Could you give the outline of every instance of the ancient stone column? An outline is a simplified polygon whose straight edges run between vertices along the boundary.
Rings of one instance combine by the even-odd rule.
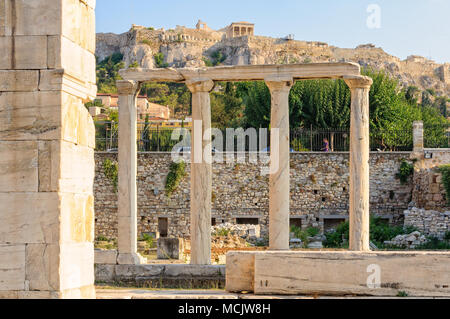
[[[137,167],[137,141],[136,137],[137,127],[137,105],[138,83],[131,81],[122,81],[117,81],[117,85],[119,97],[119,121],[118,162],[118,253],[119,251],[117,262],[120,264],[139,264],[146,262],[137,252],[137,187],[136,183]]]
[[[187,86],[192,93],[192,116],[193,126],[191,134],[191,168],[190,221],[191,255],[191,264],[211,264],[211,202],[212,180],[212,169],[211,162],[205,161],[205,154],[211,154],[211,131],[206,132],[211,126],[211,114],[210,99],[209,92],[214,88],[214,82],[208,79],[192,79],[186,82]]]
[[[289,163],[290,159],[289,124],[289,93],[293,83],[293,79],[275,78],[266,79],[266,84],[271,92],[271,123],[270,146],[270,164],[269,187],[269,248],[272,250],[289,250],[289,211],[290,189]]]
[[[0,248],[0,298],[95,298],[94,277],[94,218],[93,195],[95,132],[94,122],[83,104],[96,97],[95,58],[95,1],[67,0],[16,1],[0,1]]]
[[[350,160],[349,215],[350,230],[349,239],[349,249],[356,251],[369,251],[369,157],[370,150],[369,135],[369,93],[372,82],[372,78],[361,76],[344,78],[351,91],[351,112],[350,135]]]

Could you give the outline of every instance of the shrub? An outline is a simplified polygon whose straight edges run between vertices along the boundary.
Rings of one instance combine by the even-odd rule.
[[[401,184],[404,184],[408,182],[409,177],[413,174],[414,170],[414,165],[409,163],[404,159],[402,159],[400,166],[399,171],[396,176],[396,178],[400,179]]]
[[[141,237],[138,241],[144,241],[148,243],[146,244],[148,244],[150,248],[154,248],[155,246],[155,242],[153,237],[148,234],[144,233]]]
[[[139,66],[138,62],[136,61],[135,61],[129,65],[128,68],[131,68],[129,69],[134,68],[138,68]]]
[[[117,193],[118,185],[118,164],[114,162],[113,163],[110,159],[106,159],[103,164],[104,173],[107,178],[112,182],[114,189]]]
[[[309,227],[309,229],[308,227],[306,231],[308,235],[308,236],[313,237],[319,234],[320,231],[319,228],[315,227]]]
[[[142,42],[140,43],[145,44],[150,46],[152,43],[151,41],[147,39],[144,39],[140,41]]]
[[[165,63],[164,60],[164,54],[161,52],[156,54],[155,53],[154,57],[157,68],[166,68],[168,67],[168,63]]]
[[[213,66],[213,62],[209,59],[205,57],[202,58],[202,59],[207,67],[211,67]]]
[[[417,228],[410,226],[406,227],[398,226],[391,226],[384,222],[381,218],[377,217],[370,217],[370,240],[379,248],[385,248],[384,241],[390,240],[396,236],[402,234],[409,234],[417,230]],[[346,244],[345,242],[348,242],[349,236],[349,222],[347,221],[342,223],[337,227],[335,231],[325,233],[326,240],[323,245],[328,248],[345,248]]]
[[[184,161],[180,161],[179,163],[172,162],[169,168],[169,172],[166,179],[166,183],[165,188],[167,196],[170,197],[171,195],[175,190],[178,186],[183,177],[186,175],[185,168],[185,163]]]
[[[230,229],[224,228],[220,228],[218,229],[214,232],[213,233],[212,235],[215,236],[222,236],[220,237],[228,236],[230,233]]]
[[[441,166],[440,165],[439,169],[442,175],[442,182],[444,186],[446,193],[446,198],[449,205],[450,205],[450,164],[446,164]]]
[[[106,237],[102,235],[99,235],[96,239],[96,241],[108,241],[110,240]]]

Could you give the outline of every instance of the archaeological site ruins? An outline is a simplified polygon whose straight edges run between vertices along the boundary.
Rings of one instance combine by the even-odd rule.
[[[189,222],[176,229],[183,234],[172,237],[190,237],[190,264],[170,265],[163,271],[184,272],[222,272],[226,279],[226,291],[287,295],[303,294],[395,296],[399,290],[407,290],[411,296],[450,296],[450,253],[433,251],[372,251],[369,243],[370,173],[371,158],[378,166],[396,155],[371,155],[369,145],[369,94],[373,79],[362,75],[359,64],[348,62],[274,64],[179,68],[130,68],[119,71],[122,79],[116,82],[119,98],[118,169],[117,215],[109,218],[116,220],[117,250],[103,250],[94,257],[95,227],[105,230],[94,212],[94,180],[96,173],[96,156],[110,156],[95,153],[95,128],[93,120],[84,104],[96,97],[95,20],[95,0],[0,0],[0,298],[96,298],[95,275],[131,273],[137,277],[147,261],[138,253],[137,242],[142,232],[138,225],[143,218],[138,211],[137,97],[142,84],[150,82],[169,82],[184,83],[192,95],[192,128],[189,197]],[[264,81],[271,94],[270,174],[268,180],[268,210],[267,227],[269,246],[267,250],[227,252],[225,268],[211,265],[211,222],[215,216],[212,212],[213,192],[213,166],[208,158],[212,151],[210,94],[219,81],[227,82],[250,81]],[[332,155],[330,162],[339,161],[344,169],[348,169],[348,217],[336,216],[331,218],[349,220],[349,249],[289,250],[290,222],[292,218],[290,187],[292,178],[289,121],[289,93],[295,82],[312,79],[343,79],[350,89],[351,97],[350,151],[346,160],[342,154]],[[253,36],[254,24],[238,21],[228,26],[227,37]],[[416,121],[414,131],[414,155],[425,168],[422,125]],[[196,27],[199,31],[209,30],[205,22],[199,21]],[[369,283],[368,278],[373,271],[380,280]],[[436,150],[434,160],[450,155]],[[409,218],[413,221],[416,211],[412,210]],[[418,194],[416,200],[427,201]],[[377,185],[379,192],[384,185]],[[94,263],[99,264],[95,273]]]

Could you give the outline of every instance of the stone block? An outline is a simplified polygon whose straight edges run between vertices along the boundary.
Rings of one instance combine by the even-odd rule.
[[[36,141],[15,141],[0,141],[0,192],[32,192],[38,190],[38,145]]]
[[[82,17],[81,19],[82,11],[81,11],[83,4],[78,0],[64,0],[63,3],[63,14],[62,18],[64,22],[62,26],[62,31],[61,35],[62,35],[71,41],[75,44],[80,44],[80,31],[87,27],[82,24]]]
[[[61,5],[67,1],[30,0],[15,0],[15,11],[16,15],[15,24],[15,35],[54,35],[61,34],[62,17],[61,16],[62,9]],[[64,23],[69,23],[65,21]]]
[[[121,265],[138,265],[145,264],[147,263],[147,259],[143,257],[138,253],[119,253],[117,259],[117,263]],[[120,252],[120,247],[119,250]]]
[[[138,277],[142,278],[149,277],[160,277],[164,273],[165,265],[151,264],[147,265],[116,265],[115,268],[116,276],[119,278],[130,278],[134,279]]]
[[[95,280],[101,282],[110,282],[114,281],[115,275],[115,269],[116,265],[108,264],[102,264],[96,263],[95,266]]]
[[[58,244],[27,244],[26,249],[26,280],[28,281],[30,290],[52,291],[59,290],[59,255],[60,249]]]
[[[92,190],[95,173],[94,150],[88,146],[78,145],[64,141],[62,141],[60,145],[60,152],[61,156],[60,163],[59,190],[62,192],[70,192],[86,194],[92,194]]]
[[[0,245],[0,291],[19,290],[25,290],[25,245]]]
[[[226,290],[230,292],[253,291],[254,289],[254,254],[244,254],[237,252],[228,252],[226,256],[227,261],[226,266]]]
[[[179,264],[166,264],[165,267],[164,275],[168,277],[191,278],[215,278],[219,276],[225,276],[225,267],[220,265],[201,265]]]
[[[50,70],[41,70],[40,73],[39,90],[44,91],[63,91],[70,94],[82,99],[83,103],[88,101],[94,99],[96,95],[96,87],[95,83],[90,83],[86,81],[82,81],[75,76],[73,76],[65,69],[54,69]]]
[[[29,70],[0,70],[0,91],[8,92],[13,91],[36,91],[38,88],[39,75],[39,71]]]
[[[180,259],[183,254],[183,239],[181,238],[170,238],[160,237],[157,241],[157,258],[160,259]]]
[[[13,67],[16,69],[47,69],[47,36],[15,36],[14,41],[14,52],[15,54]]]
[[[61,205],[61,241],[65,243],[75,243],[92,242],[94,239],[94,217],[93,196],[89,194],[60,193]]]
[[[94,54],[83,48],[76,43],[64,37],[49,37],[48,42],[48,48],[49,52],[48,63],[49,68],[58,69],[64,69],[66,73],[80,81],[83,81],[95,84],[95,76],[96,78],[95,67],[96,63]]]
[[[0,244],[9,243],[57,243],[59,240],[59,234],[60,230],[59,225],[59,198],[57,193],[0,193],[0,202],[2,205],[0,217]]]
[[[95,299],[96,297],[95,286],[92,284],[76,288],[66,289],[58,293],[58,298],[65,299]]]
[[[1,36],[1,32],[0,34],[0,69],[11,69],[13,64],[11,52],[12,52],[12,37],[5,36]],[[4,0],[0,0],[0,3],[4,2]],[[0,27],[1,29],[1,25],[0,23]]]
[[[90,286],[94,284],[94,250],[93,243],[86,242],[84,243],[65,243],[60,245],[61,254],[60,257],[60,290],[62,291],[70,289],[78,289],[81,287]]]
[[[47,139],[59,139],[61,135],[61,93],[56,91],[48,92],[42,92],[37,91],[33,92],[5,92],[0,95],[0,140],[24,140]]]
[[[450,256],[449,252],[364,252],[342,251],[321,251],[311,252],[301,251],[281,252],[269,251],[255,254],[254,290],[255,294],[285,294],[289,295],[302,294],[349,295],[396,296],[399,291],[406,291],[409,296],[450,296],[450,274],[448,267]],[[377,284],[376,278],[379,278],[378,286],[371,286]]]
[[[117,264],[117,257],[118,253],[117,250],[111,250],[95,249],[95,264]]]
[[[62,124],[63,122],[62,138],[66,141],[93,148],[95,148],[95,126],[92,118],[82,102],[80,98],[63,92],[63,103],[62,107],[63,111],[63,115]]]

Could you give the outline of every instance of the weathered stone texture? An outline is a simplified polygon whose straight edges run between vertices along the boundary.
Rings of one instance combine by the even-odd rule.
[[[404,224],[406,226],[414,226],[426,235],[437,237],[442,240],[446,233],[450,231],[450,211],[445,212],[441,212],[416,208],[412,208],[404,212],[405,217]]]
[[[91,298],[95,296],[93,267],[94,211],[93,189],[94,167],[95,129],[92,119],[84,106],[84,102],[95,95],[95,42],[94,10],[95,0],[0,0],[0,258],[0,296],[11,298]]]
[[[290,163],[290,218],[302,218],[302,227],[316,226],[323,229],[326,217],[345,219],[348,215],[348,153],[292,153]],[[169,199],[165,193],[165,180],[168,173],[172,155],[168,153],[138,153],[137,182],[138,208],[138,236],[144,232],[158,232],[158,217],[168,218],[168,237],[189,237],[190,179],[190,166],[186,165],[186,176]],[[236,222],[236,218],[259,218],[262,236],[268,232],[268,175],[261,175],[261,164],[253,164],[247,163],[213,163],[212,216],[218,222]],[[380,215],[398,222],[411,199],[412,182],[402,185],[395,177],[399,168],[401,159],[409,157],[409,153],[370,153],[370,195],[371,213]],[[112,238],[117,238],[117,195],[111,181],[105,176],[103,164],[107,158],[117,162],[117,154],[96,152],[95,157],[96,166],[94,186],[96,221],[96,236],[101,235]]]

